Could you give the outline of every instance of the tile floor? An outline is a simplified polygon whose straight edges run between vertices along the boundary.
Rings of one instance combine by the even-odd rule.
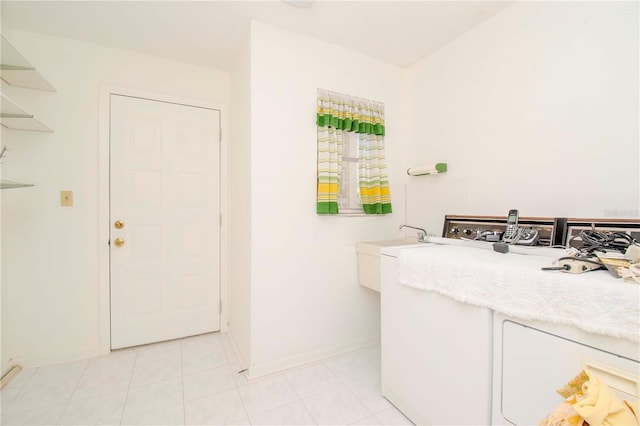
[[[209,425],[213,424],[262,425],[390,425],[411,424],[399,411],[380,395],[380,364],[379,347],[372,347],[251,381],[238,372],[241,368],[225,334],[214,333],[185,339],[117,351],[103,357],[52,366],[22,370],[1,391],[1,425]]]

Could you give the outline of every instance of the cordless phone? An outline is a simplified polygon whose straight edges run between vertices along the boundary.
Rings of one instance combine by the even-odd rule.
[[[518,218],[519,214],[517,209],[511,209],[508,214],[506,230],[503,236],[503,242],[509,243],[513,241],[517,234],[518,230]]]

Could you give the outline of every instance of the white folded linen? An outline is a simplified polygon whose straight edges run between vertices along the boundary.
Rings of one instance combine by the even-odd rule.
[[[579,274],[571,274],[558,271],[542,271],[542,267],[553,266],[554,257],[546,255],[509,253],[505,254],[483,249],[441,244],[427,244],[422,248],[399,251],[399,280],[400,284],[424,290],[434,291],[464,303],[480,306],[484,306],[512,317],[527,320],[536,320],[574,326],[587,332],[629,339],[636,342],[640,341],[640,285],[616,278],[606,271],[595,271]]]

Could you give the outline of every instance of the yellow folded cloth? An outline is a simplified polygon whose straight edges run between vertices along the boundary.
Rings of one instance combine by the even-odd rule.
[[[541,422],[540,421],[539,426],[584,426],[584,420],[581,416],[577,414],[573,407],[569,402],[565,401],[557,406],[554,411]]]
[[[583,370],[570,381],[560,389],[556,391],[564,398],[568,398],[578,393],[582,392],[582,385],[590,379],[586,372]]]
[[[587,370],[584,371],[589,378],[582,386],[582,392],[576,394],[568,400],[573,406],[574,410],[587,422],[592,426],[601,425],[605,426],[614,425],[624,425],[635,426],[640,424],[634,411],[629,404],[622,400],[596,375]]]
[[[564,402],[558,405],[554,411],[541,422],[539,426],[581,426],[585,425],[596,426],[640,426],[638,415],[640,411],[640,405],[634,408],[630,403],[619,398],[599,377],[588,370],[583,370],[562,388],[558,390],[559,394],[566,398]]]

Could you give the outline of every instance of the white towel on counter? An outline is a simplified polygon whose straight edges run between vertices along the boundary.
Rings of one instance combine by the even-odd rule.
[[[399,278],[400,284],[424,290],[434,291],[460,302],[486,307],[509,316],[525,320],[535,320],[573,326],[587,332],[640,341],[640,285],[615,278],[608,271],[595,271],[579,274],[571,274],[558,271],[542,271],[542,267],[553,266],[554,257],[508,253],[504,254],[488,250],[450,245],[430,244],[418,249],[401,250],[399,256]]]

